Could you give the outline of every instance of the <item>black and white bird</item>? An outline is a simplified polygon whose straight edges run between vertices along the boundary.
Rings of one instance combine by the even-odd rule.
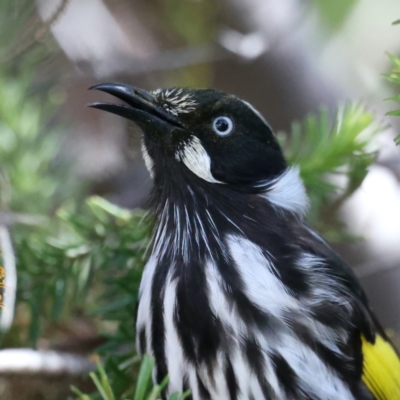
[[[352,271],[306,222],[308,198],[297,167],[288,166],[271,128],[261,114],[248,103],[234,96],[210,89],[194,90],[178,88],[149,92],[126,85],[107,83],[92,88],[113,95],[127,104],[94,103],[90,106],[131,119],[143,129],[142,154],[154,183],[151,199],[156,221],[153,249],[142,277],[137,319],[137,347],[139,352],[152,354],[157,362],[153,377],[158,383],[168,374],[170,379],[165,395],[190,389],[192,400],[246,400],[345,400],[400,400],[400,360],[370,310],[364,292]]]

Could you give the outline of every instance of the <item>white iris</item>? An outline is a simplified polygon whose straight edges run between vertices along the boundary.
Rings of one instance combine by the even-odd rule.
[[[224,116],[220,116],[220,117],[215,118],[213,122],[213,130],[220,136],[225,136],[231,133],[233,129],[233,121],[228,117]]]

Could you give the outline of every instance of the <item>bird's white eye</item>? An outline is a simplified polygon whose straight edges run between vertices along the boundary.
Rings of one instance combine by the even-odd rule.
[[[220,136],[225,136],[231,133],[233,129],[233,121],[228,117],[224,116],[220,116],[220,117],[215,118],[213,122],[213,130]]]

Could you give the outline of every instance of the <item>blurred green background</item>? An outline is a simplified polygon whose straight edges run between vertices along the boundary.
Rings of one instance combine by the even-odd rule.
[[[400,118],[384,114],[397,108],[395,102],[382,100],[399,94],[399,64],[384,53],[400,54],[400,26],[391,24],[400,18],[400,4],[395,0],[245,0],[43,0],[29,1],[1,0],[0,9],[0,243],[3,248],[3,268],[7,260],[7,239],[11,240],[15,255],[18,281],[15,306],[7,312],[13,317],[11,326],[6,325],[3,307],[0,361],[0,399],[89,399],[81,392],[94,393],[90,399],[132,399],[136,390],[135,400],[148,398],[150,361],[146,360],[136,386],[140,361],[134,351],[134,315],[136,295],[151,233],[152,219],[143,209],[151,182],[139,153],[140,130],[123,119],[85,107],[88,102],[108,99],[104,94],[89,92],[87,88],[99,82],[118,81],[149,89],[174,86],[213,87],[235,94],[253,104],[273,126],[291,163],[299,164],[312,201],[309,218],[313,226],[321,231],[356,271],[382,323],[394,337],[400,330],[400,184],[400,151],[393,139],[398,135]],[[97,383],[86,376],[96,360],[103,362]],[[13,290],[7,288],[7,268],[4,300]],[[72,393],[71,383],[80,389]]]

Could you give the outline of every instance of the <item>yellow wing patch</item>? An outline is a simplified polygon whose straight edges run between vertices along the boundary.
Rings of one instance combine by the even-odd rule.
[[[362,336],[363,368],[363,373],[362,380],[377,400],[400,400],[400,360],[391,344],[378,335],[374,344],[370,343]]]

